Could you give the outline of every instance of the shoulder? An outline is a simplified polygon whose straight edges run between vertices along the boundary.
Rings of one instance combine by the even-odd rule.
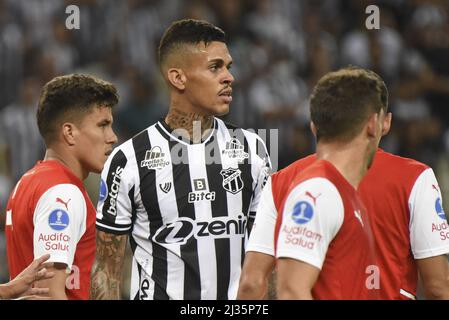
[[[228,122],[224,122],[224,121],[218,118],[214,118],[217,122],[217,129],[220,130],[225,130],[229,131],[232,136],[232,133],[238,134],[239,133],[244,134],[245,138],[249,140],[257,140],[263,143],[263,140],[259,137],[260,136],[253,131],[255,130],[250,130],[244,129],[233,124]]]
[[[286,167],[272,174],[273,180],[285,181],[294,178],[297,174],[301,172],[311,165],[312,163],[316,161],[316,156],[317,155],[313,154],[295,161]]]
[[[366,176],[363,179],[358,189],[371,189],[376,186],[386,185],[404,190],[404,192],[409,192],[421,174],[431,168],[425,164],[413,159],[402,157],[380,150],[376,154],[372,166],[368,171]]]
[[[338,190],[334,183],[328,179],[324,177],[312,177],[299,181],[293,185],[290,189],[288,199],[292,196],[307,199],[313,203],[317,203],[319,197],[321,201],[330,202],[337,202],[341,203],[342,199]]]
[[[380,169],[387,170],[392,172],[396,172],[399,167],[401,174],[409,174],[414,174],[418,175],[430,167],[423,163],[413,159],[399,156],[380,150],[376,153],[373,165],[373,169]]]

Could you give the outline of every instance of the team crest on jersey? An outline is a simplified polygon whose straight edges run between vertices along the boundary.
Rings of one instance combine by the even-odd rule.
[[[225,150],[222,151],[223,155],[224,155],[231,159],[236,159],[240,163],[241,163],[250,156],[249,155],[248,153],[244,151],[244,147],[238,139],[234,138],[227,142],[226,141],[226,145]]]
[[[51,228],[57,231],[61,231],[65,229],[69,224],[69,216],[67,212],[65,210],[61,209],[56,209],[51,212],[48,219],[48,223]]]
[[[293,209],[292,216],[293,221],[294,221],[298,224],[303,224],[307,223],[313,218],[314,212],[312,205],[307,201],[298,201],[300,202],[296,203]]]
[[[233,194],[236,194],[242,190],[244,186],[244,184],[241,178],[241,171],[238,169],[233,168],[229,168],[227,169],[222,169],[220,172],[223,178],[223,182],[222,184],[224,189],[229,192]]]
[[[150,149],[152,150],[147,150],[145,155],[145,159],[141,161],[141,167],[146,167],[149,169],[161,169],[170,164],[170,162],[165,159],[165,153],[163,153],[161,147],[157,146],[155,146]]]

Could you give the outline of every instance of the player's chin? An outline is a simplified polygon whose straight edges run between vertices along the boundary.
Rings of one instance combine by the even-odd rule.
[[[104,162],[100,162],[95,164],[95,165],[92,166],[91,171],[93,173],[101,173],[103,169],[105,162],[104,160]]]
[[[214,109],[214,113],[216,116],[220,116],[225,115],[229,112],[229,106],[231,105],[224,103],[226,104],[221,104],[216,106]]]

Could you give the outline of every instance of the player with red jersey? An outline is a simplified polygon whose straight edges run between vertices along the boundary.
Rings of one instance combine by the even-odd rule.
[[[367,274],[375,262],[375,249],[369,219],[356,191],[358,185],[370,166],[382,135],[387,112],[387,89],[380,77],[371,71],[351,67],[329,73],[319,80],[313,91],[310,104],[312,124],[312,129],[317,138],[317,161],[300,173],[291,183],[282,198],[275,235],[276,252],[278,273],[278,294],[280,299],[377,299],[377,291],[368,283]]]
[[[421,277],[425,296],[429,299],[449,299],[449,264],[446,256],[449,252],[449,229],[447,221],[442,205],[442,198],[439,186],[432,169],[426,165],[414,160],[401,157],[379,150],[376,155],[373,165],[359,186],[358,191],[363,201],[368,209],[376,245],[377,257],[377,263],[380,273],[380,298],[385,299],[416,299],[418,272]]]
[[[278,289],[279,299],[375,299],[378,292],[368,285],[366,273],[375,262],[375,251],[371,228],[365,209],[356,192],[356,188],[370,165],[382,133],[387,104],[387,92],[383,81],[374,73],[361,69],[349,68],[327,74],[318,83],[314,90],[311,100],[312,127],[317,137],[317,161],[295,177],[281,200],[280,213],[275,232],[275,241],[279,280]],[[345,88],[353,87],[353,93],[350,98]]]
[[[37,116],[38,127],[47,147],[45,159],[40,161],[19,180],[11,195],[7,206],[6,227],[7,253],[11,278],[15,277],[31,263],[34,258],[48,253],[53,266],[48,268],[50,272],[54,272],[54,278],[38,281],[36,286],[49,288],[51,297],[57,299],[89,299],[90,274],[95,254],[95,219],[96,211],[89,198],[82,182],[90,172],[100,172],[117,139],[112,129],[112,118],[111,109],[119,100],[114,86],[94,77],[74,74],[55,78],[45,85],[39,101]]]
[[[414,160],[396,156],[378,149],[373,164],[359,186],[358,192],[367,208],[376,247],[376,265],[372,270],[378,274],[374,286],[379,287],[378,294],[380,299],[416,299],[418,272],[421,277],[425,296],[429,299],[449,299],[449,266],[446,255],[449,251],[448,224],[443,210],[441,193],[435,176],[431,168]],[[268,181],[262,195],[254,226],[247,249],[240,285],[238,299],[258,299],[266,297],[269,278],[274,268],[274,233],[276,221],[283,200],[292,180],[308,167],[316,161],[316,156],[312,155],[299,160],[282,170],[273,174]],[[388,116],[384,125],[384,134],[388,133],[391,123],[391,116]]]
[[[421,275],[426,298],[447,298],[447,273],[448,263],[445,254],[449,253],[448,224],[442,208],[442,198],[438,183],[431,168],[415,160],[396,156],[379,149],[376,154],[373,164],[359,186],[358,192],[366,206],[374,237],[376,249],[376,264],[379,268],[379,299],[416,299],[418,271]],[[256,220],[247,249],[244,270],[240,286],[240,298],[256,299],[261,298],[266,294],[268,278],[274,267],[274,240],[273,236],[277,217],[283,196],[287,191],[290,182],[301,172],[316,161],[316,156],[312,155],[297,161],[272,175],[269,179],[263,192]]]

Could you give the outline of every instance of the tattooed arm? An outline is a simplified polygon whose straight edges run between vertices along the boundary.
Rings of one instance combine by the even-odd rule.
[[[96,258],[91,276],[90,299],[93,300],[119,300],[121,296],[121,281],[123,265],[125,254],[127,235],[116,235],[97,230],[96,243]]]

